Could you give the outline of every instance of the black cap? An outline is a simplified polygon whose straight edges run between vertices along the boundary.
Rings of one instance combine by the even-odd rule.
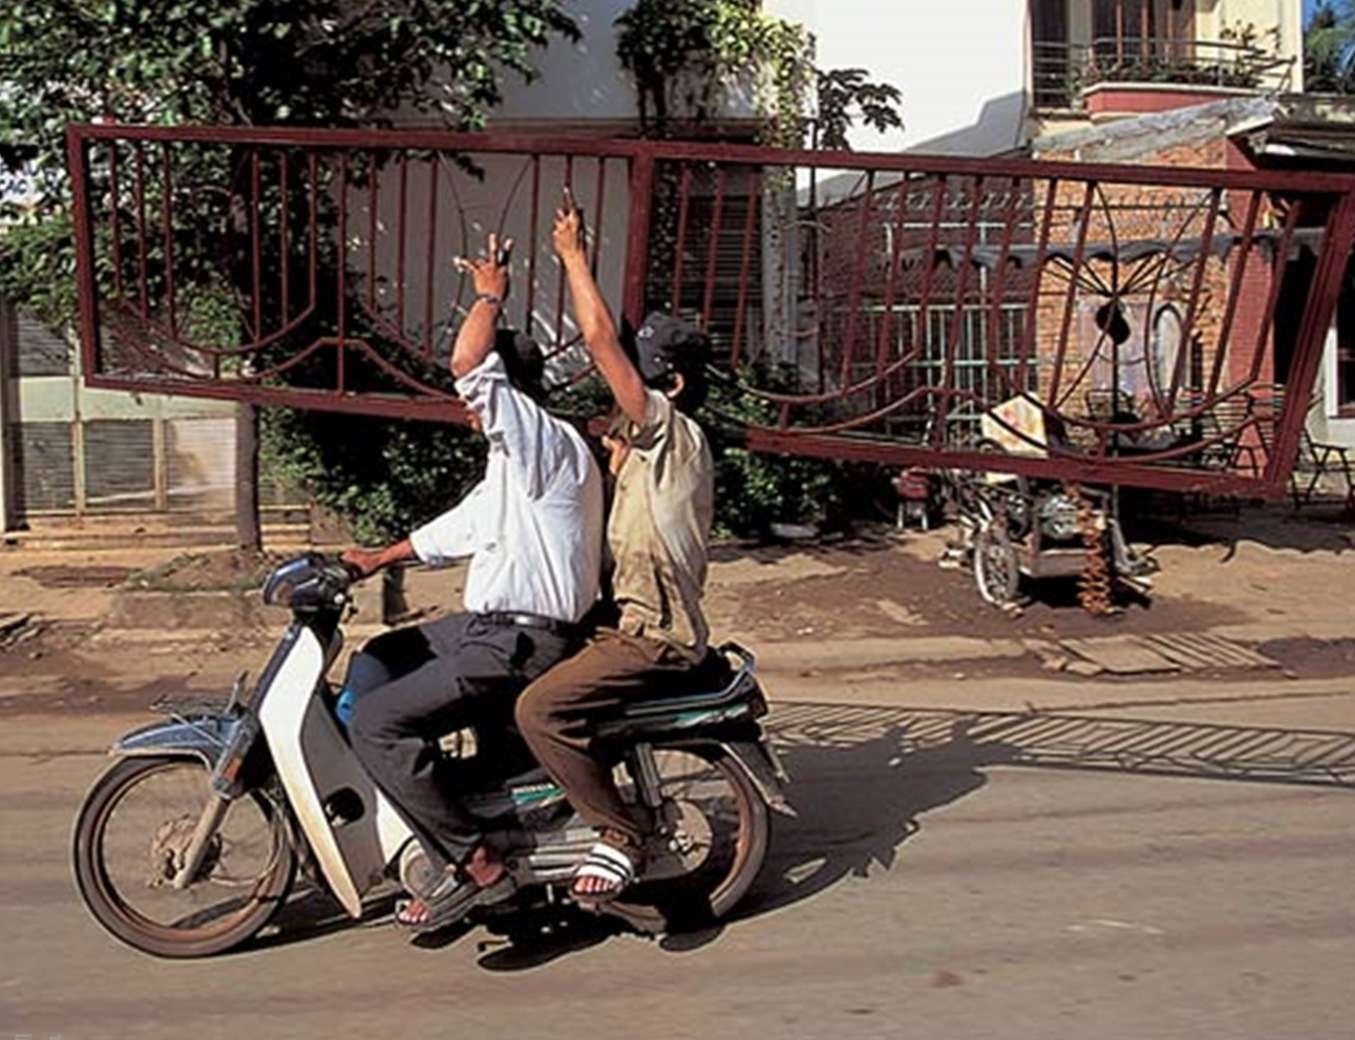
[[[540,396],[543,391],[544,369],[544,356],[539,346],[526,334],[518,330],[498,329],[495,336],[494,350],[501,357],[510,382],[519,389],[534,396]]]
[[[636,364],[642,378],[647,384],[661,380],[675,370],[704,363],[708,345],[708,338],[693,323],[659,312],[652,312],[635,334]]]

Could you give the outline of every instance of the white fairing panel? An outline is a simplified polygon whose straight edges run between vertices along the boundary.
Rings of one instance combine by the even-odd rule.
[[[313,633],[303,628],[267,691],[263,692],[260,721],[281,781],[300,825],[334,894],[352,917],[361,916],[361,895],[381,880],[384,869],[412,834],[407,825],[366,775],[322,700],[314,695],[325,670],[324,650]],[[358,819],[333,826],[323,806],[340,791],[355,796],[363,809]]]

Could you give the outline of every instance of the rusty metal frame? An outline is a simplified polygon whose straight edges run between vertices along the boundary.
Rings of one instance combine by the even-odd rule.
[[[353,320],[371,321],[411,355],[430,359],[434,277],[426,281],[422,343],[409,342],[405,331],[408,248],[405,231],[412,151],[438,156],[501,155],[524,158],[534,220],[540,208],[542,158],[562,157],[566,184],[585,162],[595,168],[594,223],[601,222],[609,163],[625,165],[627,186],[621,313],[637,325],[650,305],[678,302],[686,275],[698,279],[696,321],[713,326],[719,246],[726,237],[738,262],[727,363],[736,370],[754,353],[744,325],[755,302],[751,261],[761,195],[775,171],[850,171],[862,183],[839,223],[856,229],[844,244],[846,283],[841,354],[829,371],[837,386],[793,394],[751,384],[744,389],[772,405],[778,419],[746,429],[747,444],[760,451],[900,465],[950,466],[1170,490],[1274,496],[1284,493],[1355,233],[1355,176],[1314,172],[1247,171],[776,149],[706,142],[616,140],[512,134],[459,134],[435,130],[167,127],[79,124],[68,127],[68,160],[72,180],[81,348],[88,385],[109,389],[172,393],[404,418],[459,422],[465,415],[456,397],[410,376],[350,332]],[[263,313],[260,149],[277,149],[282,196],[305,182],[311,201],[309,228],[291,227],[285,202],[280,209],[282,330],[295,328],[305,317],[292,298],[300,285],[316,296],[316,156],[338,156],[340,258],[349,250],[348,178],[365,162],[374,172],[380,155],[397,156],[399,222],[395,284],[399,319],[396,325],[377,316],[374,274],[350,316],[345,293],[348,264],[338,262],[338,326],[269,371],[279,372],[332,349],[337,385],[320,389],[223,378],[221,361],[231,350],[210,351],[212,376],[183,379],[163,360],[158,374],[113,372],[104,363],[105,297],[96,271],[96,231],[108,220],[119,299],[128,262],[138,269],[136,293],[126,306],[148,321],[146,171],[156,150],[163,185],[173,184],[172,148],[185,145],[224,146],[246,155],[241,193],[249,202],[250,322],[253,348],[269,342]],[[1075,299],[1097,246],[1089,240],[1092,221],[1112,217],[1104,185],[1206,193],[1211,201],[1194,259],[1185,330],[1196,324],[1204,268],[1215,246],[1226,192],[1247,200],[1241,233],[1230,232],[1239,257],[1228,273],[1222,327],[1203,401],[1176,406],[1187,361],[1179,350],[1169,387],[1152,389],[1164,413],[1159,420],[1119,424],[1057,412],[1072,390],[1060,394]],[[1238,316],[1245,275],[1265,245],[1281,270],[1295,241],[1299,208],[1326,215],[1317,264],[1294,350],[1289,381],[1262,472],[1192,468],[1186,449],[1128,458],[1114,453],[1119,439],[1170,422],[1193,420],[1260,381],[1279,291],[1279,274],[1272,272],[1267,310],[1249,327]],[[1029,369],[1044,363],[1037,352],[1035,307],[1058,277],[1044,277],[1056,258],[1063,268],[1052,381],[1041,407],[1082,431],[1090,447],[1050,448],[1045,455],[995,455],[947,441],[946,415],[967,398],[955,375],[967,306],[988,315],[985,363],[990,381],[1023,393]],[[895,390],[895,380],[920,357],[915,346],[888,358],[909,276],[922,282],[915,304],[925,341],[934,306],[951,306],[939,361],[942,384]],[[1003,228],[994,277],[970,276],[978,257],[981,188],[1002,182],[1010,186],[995,222]],[[678,186],[677,249],[672,272],[650,270],[656,223],[655,195],[662,179]],[[883,256],[878,330],[864,312],[870,237],[883,225],[893,226],[892,247]],[[1028,301],[1011,372],[999,369],[997,320],[1007,293]],[[344,378],[350,354],[380,369],[410,393],[353,393]],[[170,339],[177,339],[170,190],[159,199]],[[1224,357],[1234,338],[1253,337],[1251,380],[1219,386]],[[912,251],[926,258],[904,262],[905,202],[911,184],[930,201]],[[932,416],[929,433],[916,444],[874,428],[909,409]],[[437,259],[438,159],[429,160],[428,237],[424,260],[430,274]],[[90,151],[109,149],[110,212],[96,214]],[[707,228],[689,229],[689,205],[701,177],[713,183]],[[1051,229],[1063,190],[1083,199],[1076,218],[1058,225],[1074,237],[1063,249]],[[369,265],[376,262],[378,185],[370,173],[366,234]],[[943,240],[938,234],[949,190],[969,201]],[[1257,227],[1260,207],[1275,200],[1286,213],[1283,231]],[[735,176],[751,184],[743,214],[725,221]],[[1030,190],[1027,241],[1016,243],[1013,229],[1023,187]],[[533,223],[526,317],[534,315],[537,227]],[[1008,276],[1009,263],[1020,250],[1032,264],[1027,286]],[[119,201],[126,176],[133,180],[135,208],[124,220]],[[943,289],[937,250],[949,251],[954,275]],[[824,407],[846,408],[835,419],[792,420]],[[1185,249],[1187,216],[1162,255]],[[120,169],[118,145],[134,149],[131,172]],[[554,349],[568,350],[557,305]],[[292,260],[296,249],[310,256],[305,277]],[[126,249],[126,223],[137,228],[136,249]],[[811,200],[810,211],[821,224],[833,217]],[[662,293],[654,291],[655,275],[671,277]],[[140,343],[134,349],[151,358],[155,343]],[[598,240],[590,257],[596,271],[603,243]],[[308,159],[292,168],[286,149]],[[1095,362],[1099,339],[1078,378]],[[1228,435],[1251,436],[1245,423]],[[867,411],[847,406],[870,398]]]

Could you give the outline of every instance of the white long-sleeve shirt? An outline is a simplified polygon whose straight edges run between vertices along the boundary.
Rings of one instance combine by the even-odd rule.
[[[581,435],[510,384],[501,357],[492,351],[480,365],[456,381],[456,390],[479,417],[490,445],[484,478],[455,507],[414,531],[409,538],[419,560],[436,567],[466,556],[471,557],[464,595],[464,608],[472,612],[521,611],[574,623],[582,618],[598,597],[603,518],[603,498],[600,472]]]

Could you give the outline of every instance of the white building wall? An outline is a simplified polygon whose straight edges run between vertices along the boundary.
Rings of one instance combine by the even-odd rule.
[[[1028,38],[1027,5],[1019,0],[949,0],[945,4],[882,3],[877,0],[767,0],[763,8],[771,14],[803,23],[817,38],[817,61],[821,68],[865,67],[872,79],[892,84],[901,91],[905,131],[881,133],[858,127],[850,135],[856,150],[914,151],[983,156],[1015,148],[1020,142],[1026,102]]]
[[[513,75],[504,79],[504,101],[491,115],[490,128],[553,129],[559,131],[602,130],[613,131],[633,127],[637,117],[636,95],[616,56],[616,17],[632,5],[633,0],[582,0],[569,6],[583,36],[575,45],[557,36],[548,47],[533,54],[533,62],[542,74],[528,85]]]

